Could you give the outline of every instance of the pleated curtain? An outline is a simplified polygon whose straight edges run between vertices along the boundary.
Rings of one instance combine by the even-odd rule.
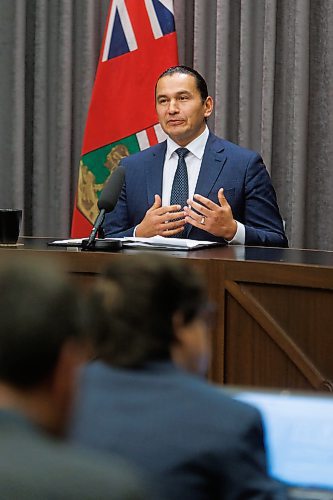
[[[195,67],[206,79],[216,107],[208,125],[212,131],[227,139],[260,152],[272,177],[291,247],[333,250],[333,164],[333,2],[329,0],[174,0],[176,26],[178,35],[180,63]],[[75,194],[81,143],[109,1],[105,0],[0,0],[0,159],[1,163],[0,206],[24,208],[24,230],[25,235],[68,237]]]

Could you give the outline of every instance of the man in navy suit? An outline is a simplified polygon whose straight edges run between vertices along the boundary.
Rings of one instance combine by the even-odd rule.
[[[217,137],[209,131],[206,121],[213,111],[213,100],[208,94],[206,82],[198,72],[185,66],[178,66],[167,69],[158,79],[155,92],[157,113],[161,127],[168,136],[166,141],[122,160],[121,165],[126,169],[125,182],[115,210],[106,216],[104,227],[105,237],[137,236],[144,237],[159,235],[251,245],[284,247],[288,245],[271,180],[261,157],[256,153]],[[186,148],[185,158],[186,196],[180,203],[173,195],[173,184],[177,174],[179,148]]]
[[[141,254],[118,261],[111,266],[97,288],[95,309],[98,314],[98,320],[95,325],[95,347],[98,360],[87,366],[82,374],[81,387],[70,434],[74,441],[99,450],[115,453],[135,464],[152,477],[156,490],[156,497],[162,500],[285,499],[284,488],[267,476],[262,424],[257,410],[226,395],[222,389],[209,384],[199,375],[204,374],[208,366],[210,349],[209,322],[211,311],[207,303],[199,277],[182,261],[155,254]]]

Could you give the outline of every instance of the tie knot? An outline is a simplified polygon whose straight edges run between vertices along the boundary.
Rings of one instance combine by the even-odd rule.
[[[185,157],[189,152],[190,151],[186,148],[179,148],[175,150],[175,151],[179,157],[180,159],[184,159]]]

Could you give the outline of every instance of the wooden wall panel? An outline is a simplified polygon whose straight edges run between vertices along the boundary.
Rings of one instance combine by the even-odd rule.
[[[333,369],[332,356],[333,339],[331,326],[333,322],[333,291],[319,289],[288,286],[260,284],[237,283],[227,280],[225,284],[227,290],[225,302],[225,364],[224,383],[305,389],[332,390]]]

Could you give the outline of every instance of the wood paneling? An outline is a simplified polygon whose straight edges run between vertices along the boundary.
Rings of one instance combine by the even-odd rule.
[[[333,252],[326,252],[286,249],[243,247],[224,247],[191,252],[167,252],[174,258],[185,259],[203,275],[210,298],[217,306],[217,316],[212,338],[213,356],[209,377],[215,382],[237,385],[333,391]],[[23,238],[24,246],[14,249],[0,249],[0,259],[7,257],[15,258],[33,255],[60,263],[82,287],[90,285],[107,265],[120,259],[130,259],[137,251],[131,250],[114,253],[96,252],[77,252],[47,248],[45,239]]]

